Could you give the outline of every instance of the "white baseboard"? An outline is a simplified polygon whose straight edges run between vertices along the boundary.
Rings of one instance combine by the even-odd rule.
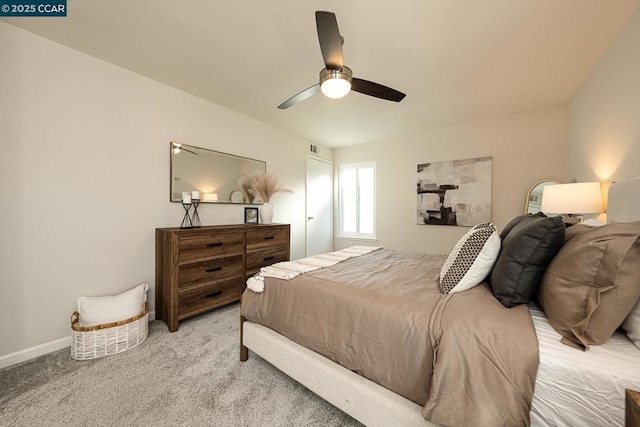
[[[0,369],[14,365],[64,348],[71,346],[71,336],[68,336],[35,346],[5,355],[0,356]],[[149,311],[149,320],[155,320],[155,311]]]
[[[52,341],[2,356],[0,356],[0,369],[38,357],[70,346],[71,344],[71,336],[69,336]]]

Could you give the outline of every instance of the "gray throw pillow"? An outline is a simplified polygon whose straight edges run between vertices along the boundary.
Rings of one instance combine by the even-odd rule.
[[[546,217],[543,213],[534,215],[525,215],[517,218],[508,225],[508,231],[503,239],[500,253],[489,277],[492,289],[496,297],[504,306],[509,308],[519,304],[527,303],[535,293],[541,278],[548,265],[564,243],[565,227],[561,217]]]

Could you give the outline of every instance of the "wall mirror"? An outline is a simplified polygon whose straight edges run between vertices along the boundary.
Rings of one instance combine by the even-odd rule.
[[[266,173],[266,162],[179,143],[170,142],[170,151],[171,166],[170,177],[170,202],[181,202],[183,192],[199,191],[201,196],[201,202],[208,203],[238,203],[249,204],[240,188],[238,181],[243,174]]]
[[[544,180],[537,183],[530,188],[527,194],[524,213],[530,213],[534,214],[540,211],[540,207],[541,205],[543,188],[548,185],[553,185],[560,184],[560,182],[551,180]]]

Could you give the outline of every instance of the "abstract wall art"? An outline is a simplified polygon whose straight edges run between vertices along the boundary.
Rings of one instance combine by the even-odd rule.
[[[426,225],[472,226],[481,223],[491,221],[492,167],[492,157],[483,157],[478,158],[417,164],[417,224]]]

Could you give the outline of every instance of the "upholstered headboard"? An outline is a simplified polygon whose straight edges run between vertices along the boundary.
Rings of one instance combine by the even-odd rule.
[[[640,221],[640,177],[616,182],[611,185],[608,195],[607,223],[614,223]]]

